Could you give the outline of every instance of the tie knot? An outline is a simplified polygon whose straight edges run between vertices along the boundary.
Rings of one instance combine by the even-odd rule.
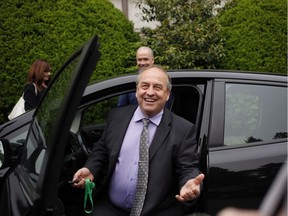
[[[145,118],[142,119],[142,120],[144,127],[147,127],[150,121],[149,119]]]

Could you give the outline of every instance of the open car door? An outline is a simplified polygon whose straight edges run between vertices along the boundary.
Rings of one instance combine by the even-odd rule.
[[[50,84],[34,114],[31,126],[27,135],[26,142],[21,160],[14,170],[10,172],[5,181],[2,193],[0,208],[0,215],[10,216],[27,215],[31,216],[58,215],[64,215],[61,203],[57,196],[58,183],[64,156],[64,152],[70,127],[84,91],[92,73],[93,72],[100,57],[98,40],[98,36],[95,36],[73,55],[59,70]]]

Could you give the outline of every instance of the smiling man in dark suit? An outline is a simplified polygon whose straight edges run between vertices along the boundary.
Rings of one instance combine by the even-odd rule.
[[[103,172],[105,181],[96,201],[92,215],[99,216],[127,216],[131,215],[152,216],[181,216],[185,215],[189,201],[196,199],[200,193],[200,186],[204,176],[198,169],[198,162],[196,134],[194,125],[182,118],[174,114],[165,108],[165,104],[168,99],[172,88],[170,78],[166,72],[162,67],[156,65],[152,65],[143,70],[138,76],[136,83],[136,96],[139,105],[134,105],[115,108],[109,115],[106,128],[101,139],[95,144],[91,153],[84,167],[78,170],[72,180],[77,182],[73,187],[83,187],[87,178],[96,181],[102,178]],[[140,135],[143,127],[142,119],[148,119],[149,123],[148,125],[149,139],[148,145],[149,151],[149,163],[148,180],[143,207],[138,213],[131,213],[131,209],[134,208],[135,196],[137,185],[138,174],[139,153]]]

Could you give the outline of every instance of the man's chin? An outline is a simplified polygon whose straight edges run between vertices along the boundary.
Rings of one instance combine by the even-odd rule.
[[[147,107],[146,104],[143,108],[144,113],[148,116],[152,116],[155,111],[155,107],[154,109],[153,107],[148,105]]]

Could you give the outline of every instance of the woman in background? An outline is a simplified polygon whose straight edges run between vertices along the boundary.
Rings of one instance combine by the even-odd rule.
[[[36,108],[42,96],[44,91],[47,87],[51,74],[51,69],[50,64],[46,61],[41,59],[37,59],[39,60],[34,61],[29,71],[28,76],[28,81],[24,89],[24,98],[25,102],[24,106],[26,111]]]

